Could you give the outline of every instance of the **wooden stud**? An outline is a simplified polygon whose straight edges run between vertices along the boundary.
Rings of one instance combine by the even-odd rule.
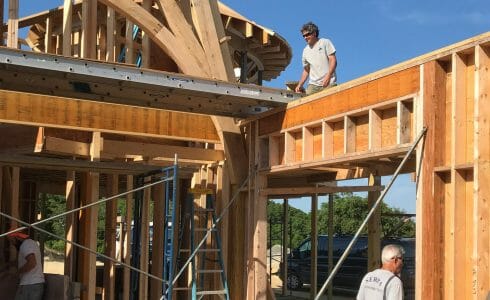
[[[8,26],[7,43],[7,47],[14,48],[18,48],[18,33],[19,27],[18,29],[19,15],[19,0],[9,0],[8,17]]]
[[[82,0],[82,27],[81,50],[81,58],[89,58],[96,59],[96,46],[97,14],[97,0]]]
[[[474,156],[475,160],[474,179],[474,193],[473,222],[474,226],[473,237],[473,272],[472,276],[473,288],[473,299],[482,299],[488,296],[488,292],[490,288],[490,226],[489,222],[490,218],[490,206],[488,198],[490,194],[490,187],[488,183],[490,179],[490,128],[489,124],[490,118],[490,108],[488,105],[490,89],[490,49],[487,47],[477,46],[475,50],[475,64],[476,68],[475,81],[475,128],[474,132],[475,150]]]
[[[310,219],[311,225],[311,258],[310,256],[311,261],[310,266],[311,264],[310,273],[310,298],[314,298],[317,293],[317,283],[318,253],[318,230],[317,226],[318,204],[318,194],[311,195],[311,221]]]
[[[141,245],[140,262],[140,270],[145,272],[149,271],[149,220],[150,207],[151,188],[145,188],[144,190],[141,211],[142,209],[141,224],[140,241]],[[140,274],[139,278],[138,291],[138,299],[148,299],[148,277]],[[151,177],[146,177],[144,182],[150,182]]]
[[[132,216],[134,193],[126,194],[126,210],[124,218],[125,226],[124,225],[125,231],[121,232],[121,236],[124,240],[124,249],[121,249],[122,253],[122,261],[126,264],[130,265],[131,255],[131,247],[132,235],[131,224],[133,216]],[[128,268],[124,268],[123,273],[123,299],[125,300],[129,299],[130,295],[130,271]],[[133,175],[126,175],[126,190],[129,191],[133,189]]]
[[[141,67],[145,68],[149,68],[150,67],[151,47],[151,42],[150,37],[146,32],[142,31],[142,40],[141,44],[142,50],[142,63]],[[146,10],[150,12],[152,7],[153,0],[143,0],[142,7]]]
[[[407,103],[403,101],[399,101],[397,104],[397,144],[405,144],[411,142],[411,117],[410,110]]]
[[[116,46],[115,41],[115,37],[118,36],[118,32],[116,30],[117,26],[116,11],[111,7],[107,7],[107,12],[106,43],[106,51],[105,60],[111,62],[117,62],[116,50]]]
[[[371,217],[368,222],[368,263],[367,267],[368,271],[372,271],[380,267],[381,263],[381,259],[380,255],[381,251],[381,246],[380,242],[381,238],[381,207],[377,208]],[[369,191],[368,194],[368,209],[371,209],[376,201],[380,195],[380,191]],[[374,174],[370,174],[368,181],[369,186],[381,186],[381,177]]]
[[[160,278],[163,273],[164,258],[162,254],[165,250],[164,245],[165,211],[165,200],[164,183],[153,186],[152,191],[152,199],[154,204],[153,209],[153,232],[152,245],[151,274]],[[158,300],[162,297],[162,284],[158,281],[150,278],[150,287],[151,287],[149,299]]]
[[[71,56],[72,52],[72,38],[71,40],[72,34],[72,24],[73,4],[73,0],[64,0],[63,15],[63,39],[62,54],[66,56]]]
[[[116,255],[116,229],[117,207],[117,199],[113,199],[106,202],[105,227],[105,232],[104,236],[105,244],[105,255],[115,259]],[[104,278],[103,282],[104,288],[104,299],[110,300],[116,298],[115,281],[115,266],[112,261],[106,260],[104,263]],[[107,184],[106,188],[107,198],[118,194],[119,188],[118,175],[108,174],[107,177]]]
[[[66,211],[72,210],[76,207],[75,203],[76,199],[75,178],[75,171],[66,171],[66,189],[65,193],[66,201]],[[75,253],[75,249],[72,244],[66,242],[65,251],[65,257],[64,274],[74,281],[75,280],[74,275],[75,275],[74,271]],[[77,225],[76,221],[77,219],[75,213],[71,213],[65,217],[65,238],[69,241],[76,241],[76,231]]]
[[[442,253],[441,245],[440,241],[442,228],[441,223],[443,217],[440,204],[440,199],[444,197],[440,193],[443,189],[437,188],[433,171],[434,167],[440,165],[441,156],[436,150],[437,145],[441,145],[444,140],[444,105],[440,104],[445,102],[445,72],[437,60],[424,64],[423,69],[423,116],[424,124],[428,129],[426,136],[421,174],[420,201],[417,201],[417,217],[421,219],[421,228],[427,229],[424,231],[417,231],[418,241],[417,246],[421,246],[417,252],[416,268],[418,277],[423,279],[416,288],[420,289],[420,294],[423,299],[434,299],[442,297],[441,277],[437,274],[443,274],[442,268],[443,266],[442,257],[430,255],[434,253]],[[434,190],[440,192],[435,194]]]
[[[45,44],[44,48],[46,53],[53,53],[53,42],[52,35],[53,25],[53,21],[50,17],[46,18],[46,29],[45,36],[44,41],[45,39]]]

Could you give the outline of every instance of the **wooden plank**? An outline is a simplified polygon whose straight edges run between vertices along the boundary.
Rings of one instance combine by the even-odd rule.
[[[381,147],[387,147],[392,146],[397,144],[397,107],[382,110],[381,125]]]
[[[161,278],[163,271],[164,258],[162,254],[164,251],[164,240],[165,206],[165,199],[164,186],[163,183],[153,186],[152,191],[152,197],[154,205],[153,208],[153,228],[152,249],[151,270],[151,274],[157,277]],[[162,283],[154,279],[150,279],[150,287],[151,287],[149,299],[158,300],[162,297]]]
[[[151,47],[151,43],[150,36],[144,31],[142,31],[142,40],[141,44],[142,50],[142,62],[141,67],[145,68],[149,68],[150,67]],[[153,0],[143,0],[142,4],[141,6],[147,11],[151,13],[152,6],[153,2]]]
[[[53,21],[52,19],[48,17],[45,22],[46,22],[46,27],[45,38],[45,46],[44,44],[45,52],[48,53],[54,53],[53,44],[52,34],[53,28]]]
[[[267,180],[266,175],[255,171],[253,202],[254,218],[252,225],[253,231],[253,257],[254,267],[254,294],[249,295],[254,299],[267,299],[267,286],[269,285],[267,267],[267,240],[267,229],[268,225],[267,212],[267,207],[268,197],[259,193],[260,189],[267,187]],[[255,125],[252,132],[255,140],[254,150],[254,154],[249,156],[253,157],[253,161],[258,161],[260,153],[256,143],[258,136],[258,122],[254,122]]]
[[[0,90],[0,121],[10,123],[61,128],[84,129],[89,131],[98,130],[102,132],[125,133],[143,136],[165,137],[177,139],[192,140],[215,143],[219,143],[219,138],[213,123],[208,116],[149,109],[65,98]]]
[[[302,132],[302,146],[301,144],[302,152],[301,150],[302,154],[301,160],[306,161],[313,160],[314,147],[313,142],[313,136],[312,129],[307,127],[303,127]]]
[[[261,195],[277,196],[278,195],[286,195],[290,196],[295,195],[301,195],[326,194],[344,192],[356,192],[375,191],[379,191],[383,189],[383,186],[320,186],[316,187],[312,186],[310,187],[295,187],[273,188],[265,188],[260,191]]]
[[[363,115],[357,116],[353,119],[355,122],[355,152],[360,152],[368,150],[369,142],[369,116],[370,115],[367,114]]]
[[[421,217],[421,227],[424,231],[417,231],[418,242],[417,246],[421,246],[417,252],[416,268],[418,277],[423,279],[416,288],[423,299],[438,299],[442,297],[442,288],[441,284],[442,278],[438,275],[443,273],[443,264],[441,256],[434,256],[433,253],[442,253],[440,240],[442,234],[441,223],[443,219],[441,208],[437,199],[444,196],[439,194],[434,194],[434,189],[439,191],[442,189],[436,189],[433,174],[434,167],[439,165],[441,158],[436,149],[444,141],[445,107],[445,81],[446,73],[437,61],[427,63],[423,65],[423,120],[424,124],[428,129],[426,136],[424,151],[423,155],[424,161],[421,167],[420,190],[420,197],[417,202],[418,207],[416,216]],[[418,293],[417,298],[421,300]]]
[[[8,14],[8,18],[7,25],[8,23],[7,42],[7,47],[16,48],[18,48],[18,32],[19,28],[18,24],[19,20],[19,0],[9,0]]]
[[[82,0],[82,27],[81,50],[81,58],[96,58],[96,53],[97,41],[96,37],[97,27],[97,0]]]
[[[143,200],[141,206],[141,224],[140,241],[141,245],[140,262],[140,270],[145,272],[149,271],[149,218],[150,209],[151,188],[145,188],[143,194]],[[148,277],[140,274],[139,278],[138,289],[138,299],[148,299]],[[151,177],[146,177],[144,182],[151,182]]]
[[[116,258],[116,228],[117,206],[117,199],[113,199],[106,202],[105,223],[104,244],[105,255],[112,258]],[[103,283],[104,289],[103,298],[107,300],[116,299],[115,280],[115,266],[112,261],[106,260],[104,263],[104,278]],[[119,190],[119,184],[118,175],[110,174],[107,175],[106,190],[106,197],[110,197],[118,194]]]
[[[353,118],[345,115],[344,120],[344,153],[346,154],[351,153],[356,151],[356,126],[355,122]]]
[[[369,112],[369,150],[375,150],[381,148],[381,116],[379,111],[374,109],[370,109]]]
[[[121,236],[124,240],[124,249],[120,249],[123,251],[122,257],[122,261],[126,264],[130,265],[131,255],[131,250],[132,232],[131,227],[133,204],[134,197],[134,193],[130,193],[126,195],[126,210],[124,213],[125,231],[121,232]],[[124,268],[123,273],[123,292],[122,299],[128,300],[130,296],[130,271],[128,268]],[[126,190],[129,191],[133,189],[133,175],[126,175]]]
[[[118,36],[116,29],[117,27],[116,18],[116,14],[115,10],[111,7],[107,7],[106,36],[106,47],[105,60],[111,62],[117,61],[116,50],[116,46],[115,41],[115,37]]]
[[[367,268],[369,272],[376,269],[381,265],[381,256],[380,258],[381,250],[381,215],[381,207],[377,208],[369,220],[367,225],[368,233],[368,264]],[[380,195],[380,191],[368,191],[368,209],[371,209],[379,197]],[[369,186],[381,186],[381,177],[374,174],[370,174],[368,181]]]
[[[63,33],[63,39],[62,54],[66,56],[71,56],[72,52],[71,50],[72,48],[71,42],[72,30],[72,23],[73,5],[73,1],[71,0],[64,0],[63,13],[63,29],[62,27]]]
[[[490,187],[488,183],[490,179],[490,126],[488,126],[490,119],[490,108],[488,105],[490,90],[490,76],[489,72],[490,64],[490,49],[487,47],[477,46],[475,50],[475,64],[476,68],[475,81],[475,151],[474,190],[476,191],[474,196],[473,219],[474,228],[473,235],[474,239],[473,256],[473,299],[482,299],[488,296],[488,292],[490,289],[490,230],[490,207],[489,203]]]
[[[295,151],[296,151],[294,133],[290,132],[286,132],[284,133],[285,137],[285,141],[284,139],[285,144],[284,149],[284,163],[287,164],[295,161],[296,154]]]
[[[278,164],[280,163],[279,156],[279,149],[280,137],[278,136],[270,136],[268,140],[269,140],[269,166],[273,166]]]
[[[310,260],[311,258],[310,266],[311,264],[310,273],[310,298],[314,298],[317,293],[317,284],[318,254],[318,230],[317,225],[318,219],[317,214],[318,216],[318,194],[311,195],[311,214],[310,218],[311,234],[310,233],[311,239],[311,255]]]
[[[66,211],[70,211],[76,207],[75,202],[76,197],[75,172],[73,171],[66,171],[66,189],[65,193],[66,201]],[[65,249],[65,253],[64,274],[74,281],[75,279],[74,269],[75,257],[74,248],[72,244],[66,243]],[[65,238],[69,241],[76,241],[77,223],[77,219],[75,214],[70,214],[65,217]]]
[[[322,135],[323,139],[322,148],[322,158],[325,159],[329,159],[333,157],[334,151],[334,144],[333,125],[330,123],[326,122],[322,122]]]
[[[403,144],[411,142],[411,119],[412,115],[410,109],[410,103],[403,101],[398,101],[397,104],[397,144]]]
[[[313,137],[313,155],[312,159],[315,160],[322,159],[323,157],[323,130],[322,126],[312,127],[311,129]]]

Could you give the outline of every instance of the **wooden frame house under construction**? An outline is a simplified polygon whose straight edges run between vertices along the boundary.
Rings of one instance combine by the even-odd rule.
[[[134,189],[134,177],[161,168],[177,164],[179,171],[175,214],[183,213],[189,188],[195,193],[193,207],[204,207],[208,190],[214,195],[217,214],[224,212],[218,227],[230,299],[265,299],[274,297],[267,279],[267,200],[273,197],[310,196],[344,191],[333,183],[345,179],[370,178],[368,187],[352,187],[351,191],[368,191],[371,206],[380,194],[380,176],[392,175],[425,127],[426,133],[401,171],[414,174],[417,181],[416,218],[416,299],[486,299],[490,292],[490,135],[488,95],[490,91],[490,32],[475,37],[307,97],[287,91],[261,87],[262,82],[276,78],[291,61],[291,48],[280,35],[251,21],[217,1],[88,0],[78,1],[65,0],[63,6],[19,19],[19,0],[8,0],[8,18],[1,27],[5,42],[0,54],[0,234],[8,231],[10,224],[29,225],[43,220],[36,207],[41,194],[53,194],[66,196],[66,211],[77,210],[66,216],[66,239],[95,251],[97,239],[97,207],[89,204]],[[139,275],[136,295],[130,289],[130,269],[123,270],[121,295],[115,290],[115,261],[105,261],[103,285],[96,283],[97,254],[67,243],[65,254],[65,274],[69,281],[80,282],[82,299],[108,298],[158,299],[162,298],[162,278],[166,231],[183,232],[182,239],[189,240],[189,232],[177,228],[182,224],[165,224],[165,189],[159,184],[144,189],[139,233],[141,245],[149,244],[149,222],[153,222],[153,249],[141,247],[139,269],[153,276]],[[127,200],[127,211],[117,215],[116,201],[105,201],[105,255],[130,265],[130,258],[133,192],[120,197]],[[379,265],[379,210],[369,221],[369,268]],[[15,258],[15,251],[0,237],[0,266]],[[127,226],[120,231],[120,243],[125,252],[116,257],[117,219]],[[217,275],[205,285],[219,285]],[[19,38],[19,30],[26,30],[26,38]],[[179,281],[189,281],[190,275],[185,273]]]

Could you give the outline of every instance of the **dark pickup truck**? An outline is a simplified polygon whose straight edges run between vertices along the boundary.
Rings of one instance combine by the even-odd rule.
[[[366,236],[361,236],[354,245],[333,280],[334,290],[356,293],[363,277],[367,272],[367,250],[368,240]],[[288,288],[293,290],[300,289],[305,283],[310,284],[311,254],[311,239],[307,238],[295,249],[288,256],[288,269],[287,282]],[[381,243],[381,249],[384,245],[391,244],[397,244],[402,246],[405,250],[404,265],[401,276],[404,285],[405,295],[405,299],[412,299],[414,295],[415,275],[415,238],[399,238],[395,239],[383,239]],[[317,274],[319,287],[325,282],[328,276],[328,236],[324,235],[319,235],[318,239]],[[333,258],[334,266],[342,255],[354,236],[335,236],[333,239]],[[280,268],[282,271],[282,263]],[[282,273],[280,270],[280,277]]]

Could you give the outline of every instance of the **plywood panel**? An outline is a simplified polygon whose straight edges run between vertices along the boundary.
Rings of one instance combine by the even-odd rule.
[[[323,158],[326,159],[333,157],[334,149],[333,128],[333,123],[324,122],[322,123],[323,139]]]
[[[386,109],[382,111],[381,120],[381,147],[387,147],[396,145],[397,139],[397,111],[396,106],[392,108]]]
[[[355,136],[356,136],[355,144],[356,146],[355,151],[357,152],[364,151],[368,150],[369,140],[369,114],[368,116],[367,114],[362,116],[356,117],[356,132]]]
[[[322,157],[322,146],[323,140],[322,131],[322,127],[320,126],[318,127],[312,128],[313,140],[313,159],[321,159]]]
[[[303,155],[303,141],[302,132],[295,132],[291,135],[293,135],[295,148],[294,153],[295,151],[294,160],[295,161],[302,161]]]
[[[332,124],[333,130],[333,155],[336,156],[343,155],[344,153],[344,123],[345,122],[341,121],[340,122],[336,122]]]
[[[368,106],[383,102],[387,100],[394,99],[417,92],[419,89],[419,67],[413,67],[408,69],[347,89],[320,98],[291,108],[263,118],[260,121],[260,135],[271,133],[278,130],[290,128],[298,125],[343,113]]]

